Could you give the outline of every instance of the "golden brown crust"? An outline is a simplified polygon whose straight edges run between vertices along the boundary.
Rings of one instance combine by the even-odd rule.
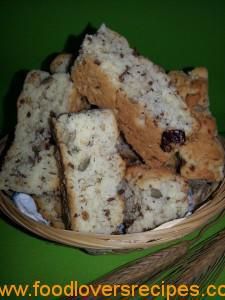
[[[195,113],[197,119],[198,119],[200,126],[200,128],[198,132],[198,137],[199,135],[203,136],[205,135],[206,136],[213,137],[217,136],[217,131],[216,122],[214,118],[206,111],[203,112]]]
[[[120,129],[123,132],[128,143],[132,145],[135,150],[145,161],[149,165],[153,167],[158,167],[167,161],[173,154],[173,150],[169,153],[162,151],[160,146],[161,142],[162,129],[159,128],[152,118],[146,115],[143,108],[138,104],[132,103],[132,99],[128,99],[126,95],[121,90],[114,88],[107,76],[95,62],[90,58],[86,58],[72,70],[72,77],[80,94],[87,96],[87,97],[91,103],[103,108],[108,108],[113,109],[118,121]]]
[[[205,108],[209,107],[208,106],[208,73],[206,68],[200,67],[193,70],[188,74],[187,74],[182,71],[172,71],[168,74],[171,80],[172,84],[174,84],[179,94],[186,102],[190,109],[194,108],[197,104]]]
[[[220,143],[216,137],[203,136],[199,135],[193,141],[188,144],[183,146],[180,150],[180,154],[182,158],[185,162],[181,169],[181,175],[189,179],[204,179],[210,181],[218,181],[222,180],[223,176],[224,154],[224,150]]]
[[[124,134],[129,144],[131,144],[139,155],[143,158],[146,163],[152,167],[158,167],[165,163],[173,154],[173,152],[169,153],[163,152],[160,146],[161,142],[161,136],[163,131],[157,125],[150,117],[144,114],[144,110],[141,106],[137,104],[133,104],[122,91],[118,91],[117,94],[116,108],[117,110],[117,116],[120,129]],[[139,119],[141,115],[143,118]]]
[[[199,122],[200,126],[199,130],[188,143],[181,147],[179,151],[180,155],[185,162],[181,168],[181,175],[189,179],[204,179],[210,181],[219,181],[223,179],[224,151],[217,137],[217,131],[215,119],[212,116],[208,110],[208,73],[206,68],[195,68],[188,75],[181,71],[173,71],[169,73],[170,78],[180,94],[186,102],[195,117]]]
[[[133,103],[121,89],[118,89],[111,84],[110,80],[105,73],[101,70],[101,66],[95,63],[93,59],[86,57],[73,68],[72,73],[72,77],[80,93],[88,97],[91,103],[104,108],[114,109],[119,125],[120,129],[124,134],[127,141],[144,160],[150,167],[157,168],[164,165],[174,168],[174,149],[169,153],[162,151],[160,146],[161,142],[162,131],[150,117],[146,115],[144,110],[138,103]],[[214,171],[214,180],[221,180],[222,174],[220,164],[223,164],[223,153],[220,145],[216,138],[216,127],[215,120],[208,111],[208,77],[206,68],[196,68],[188,75],[180,71],[174,71],[169,74],[172,84],[174,84],[180,94],[186,102],[197,122],[199,127],[187,141],[185,145],[177,149],[181,155],[185,155],[184,161],[187,156],[188,151],[192,159],[196,161],[196,172],[187,172],[187,168],[193,168],[187,159],[186,166],[181,168],[181,174],[185,176],[189,179],[203,179],[212,180]],[[199,153],[199,146],[204,147],[205,139],[210,139],[209,145]],[[215,155],[219,155],[218,163],[215,163]],[[211,152],[207,159],[207,151]],[[199,167],[197,161],[197,160],[199,160]]]
[[[175,86],[178,92],[187,104],[190,109],[191,109],[192,113],[198,121],[200,125],[200,129],[196,132],[199,137],[199,134],[213,136],[217,135],[216,123],[214,119],[208,110],[208,104],[209,106],[208,97],[208,74],[207,69],[203,68],[204,67],[200,67],[192,70],[188,75],[181,71],[170,71],[169,76],[172,82]]]

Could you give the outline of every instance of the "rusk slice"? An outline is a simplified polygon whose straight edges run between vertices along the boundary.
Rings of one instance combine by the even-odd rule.
[[[54,155],[54,147],[51,136],[49,124],[50,115],[79,110],[80,103],[77,100],[77,93],[71,80],[69,74],[57,74],[51,75],[46,72],[35,70],[29,72],[25,80],[24,86],[17,102],[18,116],[18,122],[16,127],[14,140],[4,160],[0,174],[0,189],[5,190],[10,190],[38,195],[55,192],[59,186],[58,171]]]
[[[189,205],[188,196],[188,186],[184,179],[181,177],[171,173],[168,169],[161,168],[155,169],[148,169],[142,166],[137,166],[128,168],[123,189],[123,195],[125,202],[125,222],[128,233],[140,232],[152,229],[157,226],[168,221],[182,217],[188,212]]]
[[[124,206],[118,190],[120,183],[124,176],[125,164],[118,153],[117,144],[119,135],[115,118],[111,110],[90,110],[76,114],[64,114],[52,121],[53,125],[53,129],[58,148],[58,152],[61,162],[61,170],[60,172],[62,185],[63,207],[68,227],[75,231],[84,232],[104,233],[109,234],[118,231],[120,225],[123,221],[123,210]]]
[[[176,87],[178,92],[190,108],[193,114],[199,122],[200,128],[188,143],[179,148],[179,153],[182,163],[180,167],[180,171],[183,176],[189,179],[207,180],[213,182],[222,180],[224,176],[224,150],[219,140],[215,120],[212,116],[209,109],[208,90],[208,70],[202,67],[200,68],[195,68],[187,74],[181,71],[171,71],[169,74],[172,82]]]
[[[138,55],[136,51],[130,47],[126,39],[102,25],[95,35],[87,35],[82,45],[79,56],[72,69],[72,77],[80,94],[86,96],[91,103],[103,108],[107,108],[114,109],[117,117],[119,126],[127,141],[144,160],[148,164],[153,167],[157,167],[167,162],[173,156],[175,149],[185,142],[198,128],[198,123],[191,113],[187,105],[177,93],[175,88],[171,85],[169,76],[159,67],[147,59]]]

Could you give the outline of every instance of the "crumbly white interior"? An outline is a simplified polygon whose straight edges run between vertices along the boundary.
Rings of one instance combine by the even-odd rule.
[[[63,115],[58,118],[56,127],[58,131],[57,137],[59,142],[64,144],[64,149],[63,156],[68,165],[64,165],[65,174],[64,175],[69,186],[69,190],[67,191],[71,217],[72,229],[82,232],[109,233],[116,231],[123,220],[123,205],[118,194],[118,187],[123,177],[124,171],[124,164],[117,151],[116,145],[118,137],[118,132],[115,119],[112,112],[108,110],[92,110],[78,114]]]
[[[78,62],[85,56],[89,56],[95,60],[97,64],[101,65],[101,69],[108,75],[112,83],[116,88],[120,88],[125,91],[129,98],[136,103],[138,103],[142,106],[145,113],[150,115],[154,118],[161,128],[166,129],[179,129],[185,131],[187,136],[192,132],[194,121],[185,103],[177,93],[174,87],[170,86],[170,79],[161,68],[143,57],[136,55],[135,51],[129,45],[125,38],[107,28],[103,24],[95,35],[87,35],[84,40]]]
[[[57,74],[51,75],[46,72],[33,70],[27,75],[23,89],[17,103],[18,109],[18,123],[16,127],[14,142],[8,152],[0,175],[0,189],[18,191],[38,195],[56,190],[58,183],[58,178],[56,162],[54,156],[54,147],[51,142],[51,138],[49,122],[51,112],[57,114],[68,111],[70,100],[70,95],[73,89],[73,84],[70,79],[68,74]]]
[[[132,181],[126,183],[125,194],[125,218],[127,223],[131,224],[128,228],[128,233],[140,232],[148,230],[168,221],[182,217],[188,212],[188,205],[187,194],[183,191],[184,183],[173,180],[166,179],[160,178],[162,179],[148,179],[141,183]]]

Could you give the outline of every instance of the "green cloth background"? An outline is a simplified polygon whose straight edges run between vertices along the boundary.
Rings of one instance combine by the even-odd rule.
[[[117,1],[88,1],[56,1],[0,0],[0,30],[1,34],[0,59],[0,137],[14,128],[16,120],[16,100],[22,85],[25,72],[32,69],[46,68],[48,62],[52,55],[63,50],[76,51],[81,39],[81,34],[99,27],[103,22],[108,26],[126,36],[132,46],[136,47],[141,53],[156,63],[161,64],[166,70],[197,66],[206,66],[209,71],[209,85],[210,107],[213,114],[216,118],[219,132],[225,133],[225,33],[225,1],[221,0],[208,1],[204,0],[174,1],[159,0]],[[31,283],[35,280],[50,284],[65,283],[71,280],[78,280],[82,283],[86,283],[124,263],[148,253],[154,249],[119,255],[113,255],[91,256],[79,250],[54,244],[40,239],[14,226],[3,217],[0,220],[0,284],[9,283]],[[209,235],[225,227],[224,219],[210,230]],[[225,270],[216,282],[224,283]]]

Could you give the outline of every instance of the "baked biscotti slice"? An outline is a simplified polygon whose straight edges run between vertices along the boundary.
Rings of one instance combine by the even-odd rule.
[[[181,71],[173,71],[169,73],[169,75],[178,92],[190,108],[193,114],[198,121],[200,125],[198,132],[185,144],[179,148],[179,155],[181,159],[180,171],[183,176],[189,179],[198,180],[206,180],[212,182],[217,181],[217,182],[222,180],[224,176],[224,150],[219,140],[215,121],[209,109],[208,90],[208,74],[207,69],[200,67],[202,68],[195,68],[187,74]]]
[[[104,233],[109,234],[117,231],[119,226],[123,221],[123,210],[124,206],[118,190],[119,185],[124,176],[125,168],[125,164],[118,153],[116,146],[119,135],[115,118],[111,110],[90,110],[74,114],[64,114],[53,120],[53,129],[61,161],[61,184],[62,182],[63,207],[68,227],[75,231],[84,232]]]
[[[172,173],[167,169],[163,168],[153,169],[148,169],[142,166],[137,166],[135,167],[131,167],[127,169],[125,180],[122,187],[125,204],[125,222],[128,233],[133,233],[140,232],[152,229],[159,225],[168,221],[182,217],[187,213],[189,208],[188,193],[188,186],[183,178]]]
[[[50,224],[52,226],[56,228],[64,229],[65,228],[62,215],[61,199],[60,194],[54,193],[50,194],[44,194],[40,196],[32,195],[33,198],[37,206],[39,212]]]
[[[77,93],[73,83],[70,79],[69,74],[57,74],[51,75],[46,72],[35,70],[28,73],[22,91],[17,102],[17,106],[18,114],[14,140],[4,160],[0,174],[0,190],[11,190],[31,194],[40,195],[47,193],[55,192],[59,186],[58,172],[54,155],[55,148],[52,142],[51,134],[49,124],[50,114],[59,114],[65,112],[76,111],[80,108],[77,104]]]
[[[169,76],[159,67],[147,59],[138,55],[136,51],[130,47],[126,39],[115,32],[102,25],[95,35],[87,35],[84,40],[79,55],[73,67],[71,76],[75,83],[80,94],[85,95],[91,103],[103,108],[107,108],[114,109],[117,117],[119,126],[127,141],[144,160],[150,166],[157,167],[167,162],[174,153],[174,149],[178,147],[186,141],[198,129],[198,123],[192,115],[186,104],[177,93],[175,88],[171,85]]]

